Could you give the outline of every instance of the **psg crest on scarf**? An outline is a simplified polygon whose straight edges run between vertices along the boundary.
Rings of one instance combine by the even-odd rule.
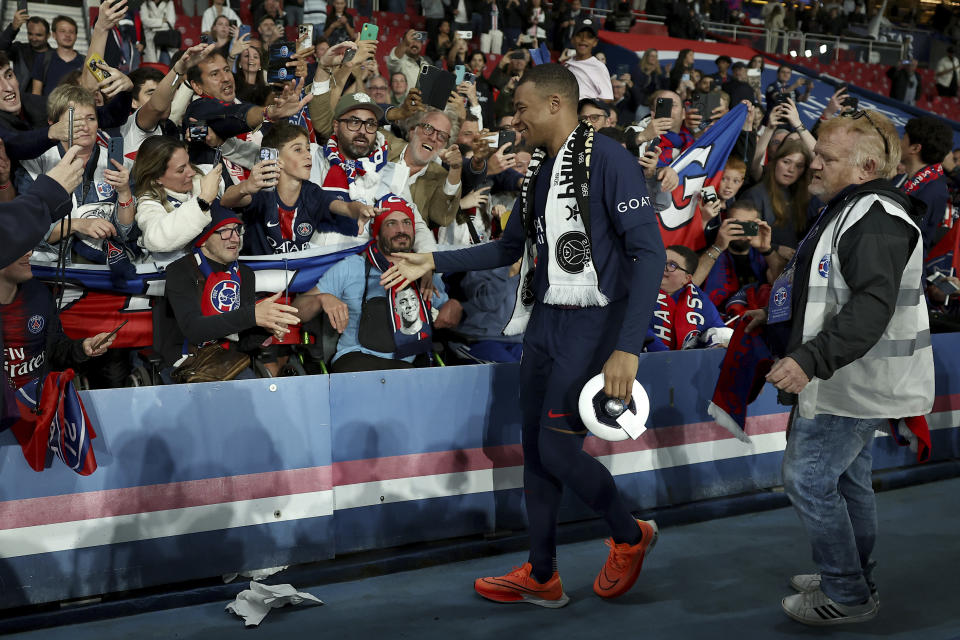
[[[211,290],[210,299],[211,304],[216,311],[220,313],[225,313],[233,310],[238,306],[239,296],[239,283],[232,280],[223,280],[215,285]]]

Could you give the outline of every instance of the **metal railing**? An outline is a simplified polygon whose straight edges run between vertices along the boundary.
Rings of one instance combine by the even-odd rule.
[[[772,42],[769,53],[778,53],[786,55],[795,50],[797,57],[816,57],[827,54],[820,51],[823,44],[836,62],[839,58],[839,52],[846,49],[855,53],[858,58],[863,57],[862,62],[882,62],[891,64],[910,56],[910,41],[892,42],[852,36],[836,36],[825,34],[810,34],[797,31],[777,31],[771,34],[763,27],[749,26],[711,22],[702,22],[706,31],[735,40],[750,42],[753,47],[759,50],[768,50],[767,43]]]

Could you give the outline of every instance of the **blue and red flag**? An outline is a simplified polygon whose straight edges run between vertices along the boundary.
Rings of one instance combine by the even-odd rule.
[[[62,372],[51,372],[43,380],[39,378],[32,380],[16,391],[16,398],[22,417],[10,427],[21,447],[28,464],[36,471],[42,471],[47,465],[47,460],[51,453],[57,456],[71,469],[81,475],[90,475],[96,470],[97,464],[91,443],[96,434],[73,384],[74,370],[68,369]]]
[[[960,273],[960,222],[952,203],[948,202],[946,208],[944,218],[939,228],[947,230],[938,242],[932,246],[927,254],[925,267],[927,272],[939,271],[946,274],[953,275]]]
[[[708,186],[719,187],[727,160],[742,130],[748,111],[744,104],[738,104],[708,129],[695,143],[669,165],[677,172],[680,182],[672,194],[671,203],[665,210],[657,212],[662,238],[665,246],[683,245],[695,250],[702,249],[705,245],[703,226],[699,209],[699,195],[702,189]]]
[[[68,284],[59,315],[65,332],[70,338],[79,339],[102,332],[110,332],[123,322],[129,321],[117,335],[113,348],[142,348],[153,344],[152,323],[152,298],[164,295],[164,273],[161,266],[152,263],[136,265],[136,273],[130,276],[119,286],[106,265],[77,265],[67,268],[61,277]],[[288,254],[278,254],[266,256],[241,256],[238,261],[248,266],[256,273],[256,291],[271,294],[281,290],[291,294],[306,292],[315,287],[318,280],[331,266],[343,258],[364,250],[365,244],[331,250],[327,248],[320,248]],[[35,277],[50,283],[60,280],[56,267],[33,263],[32,268]]]
[[[741,441],[750,442],[749,436],[745,432],[747,406],[757,398],[766,381],[765,377],[772,367],[774,360],[761,332],[747,333],[745,327],[749,322],[742,320],[738,322],[721,365],[721,372],[708,411],[719,425],[727,429]]]

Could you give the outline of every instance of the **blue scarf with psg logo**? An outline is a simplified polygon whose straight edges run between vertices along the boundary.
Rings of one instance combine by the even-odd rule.
[[[238,262],[234,261],[226,271],[214,271],[211,267],[207,258],[199,248],[195,248],[194,253],[198,269],[203,277],[203,286],[201,296],[201,312],[206,316],[221,314],[240,309],[240,291],[241,279]]]

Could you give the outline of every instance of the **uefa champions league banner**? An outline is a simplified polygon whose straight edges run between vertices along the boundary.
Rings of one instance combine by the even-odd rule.
[[[61,304],[60,318],[67,336],[78,339],[113,330],[123,322],[127,323],[117,335],[113,348],[142,348],[152,344],[152,298],[164,295],[165,264],[155,263],[138,264],[136,277],[128,280],[120,289],[112,284],[109,267],[102,265],[73,265],[60,272],[54,264],[36,254],[31,261],[34,276],[48,283],[66,283]],[[269,294],[283,292],[291,295],[308,291],[314,287],[321,276],[335,263],[362,250],[366,244],[354,243],[313,249],[300,252],[262,256],[241,256],[239,260],[255,272],[257,292]]]

